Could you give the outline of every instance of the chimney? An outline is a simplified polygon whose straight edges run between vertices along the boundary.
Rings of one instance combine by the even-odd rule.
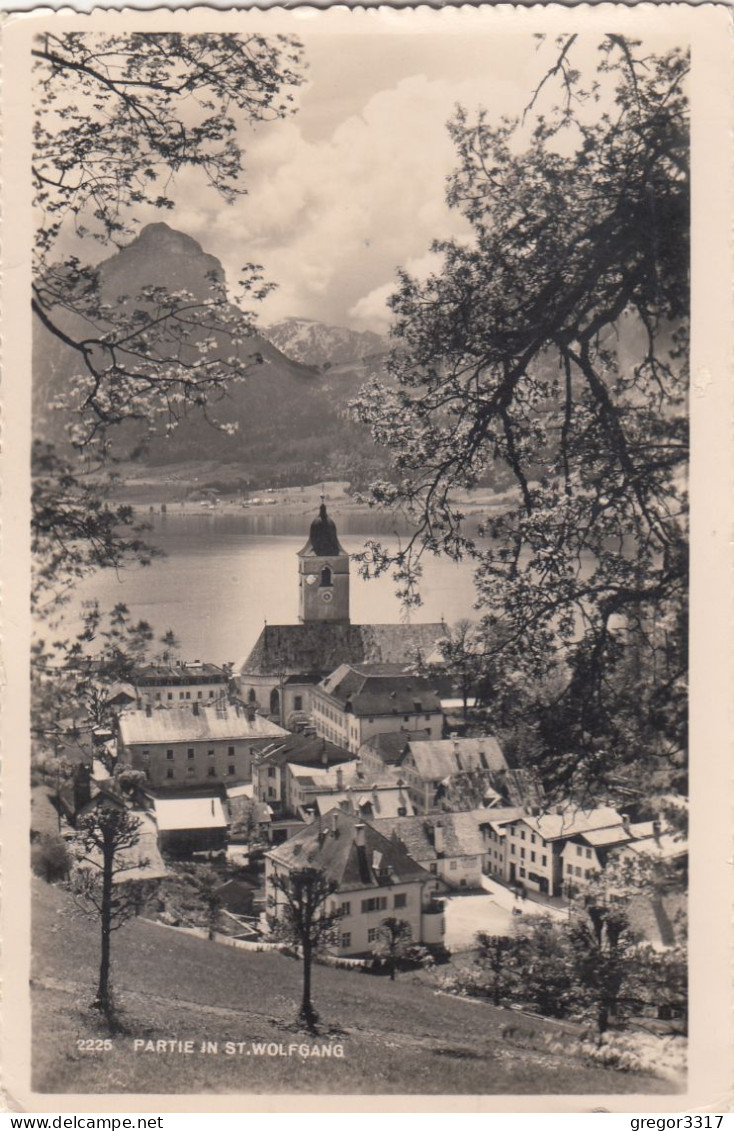
[[[338,836],[338,812],[334,811],[331,815],[332,833],[334,836]]]
[[[443,826],[441,822],[437,822],[434,826],[434,847],[437,854],[442,854],[445,848],[444,831]]]
[[[653,835],[656,843],[660,844],[660,839],[662,827],[661,820],[658,818],[652,821]]]
[[[325,738],[322,738],[321,761],[324,766],[327,766],[329,761]]]
[[[364,848],[366,843],[365,838],[365,825],[359,821],[354,827],[354,838],[357,848]]]
[[[336,773],[336,782],[337,790],[342,791],[344,786],[343,770],[341,766],[338,766]]]

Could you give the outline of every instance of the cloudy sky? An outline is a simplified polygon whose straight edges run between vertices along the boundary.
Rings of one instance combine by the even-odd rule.
[[[397,266],[420,272],[429,266],[431,240],[466,232],[465,221],[444,204],[445,179],[456,163],[446,124],[458,102],[472,109],[482,104],[498,116],[522,108],[543,60],[532,36],[474,36],[466,34],[315,34],[306,30],[299,33],[309,65],[307,84],[298,93],[299,111],[293,118],[248,130],[244,137],[248,194],[229,207],[191,180],[178,184],[179,207],[165,219],[186,232],[223,261],[229,280],[235,280],[244,262],[262,263],[267,278],[278,283],[277,291],[259,308],[262,323],[290,316],[307,317],[361,329],[386,330],[389,317],[384,298],[393,288]]]

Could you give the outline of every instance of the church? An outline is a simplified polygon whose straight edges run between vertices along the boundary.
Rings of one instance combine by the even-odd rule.
[[[342,664],[385,663],[414,664],[435,652],[437,642],[446,632],[444,623],[353,625],[350,620],[349,578],[349,556],[340,544],[336,527],[322,500],[318,515],[311,524],[308,540],[298,554],[299,624],[265,625],[251,653],[239,667],[237,678],[242,698],[290,729],[311,719],[313,687]]]

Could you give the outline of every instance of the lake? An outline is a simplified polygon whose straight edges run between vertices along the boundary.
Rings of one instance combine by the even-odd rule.
[[[166,552],[166,557],[145,568],[137,567],[120,572],[103,571],[90,576],[78,587],[64,618],[69,625],[85,601],[97,599],[103,610],[123,601],[135,617],[151,622],[158,638],[170,627],[180,642],[182,658],[220,663],[245,659],[265,623],[296,623],[298,619],[297,553],[306,542],[311,516],[284,514],[210,514],[202,515],[151,515],[153,527],[146,538]],[[412,623],[439,621],[442,617],[450,624],[463,617],[476,617],[471,566],[431,556],[425,560],[421,592],[424,604],[410,613]],[[350,578],[352,623],[398,623],[405,618],[395,594],[395,582],[388,576],[366,582],[358,576],[358,564],[352,563]],[[335,515],[341,543],[349,554],[359,553],[368,537],[376,537],[394,549],[400,542],[388,523],[375,522],[372,513]]]

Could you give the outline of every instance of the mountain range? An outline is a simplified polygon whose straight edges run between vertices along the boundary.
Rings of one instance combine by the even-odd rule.
[[[380,336],[292,317],[246,338],[236,349],[237,355],[254,359],[247,381],[232,383],[225,398],[217,401],[211,413],[220,423],[237,423],[237,432],[231,436],[214,429],[195,408],[168,437],[157,436],[146,444],[144,423],[129,423],[118,429],[118,440],[125,448],[143,444],[142,461],[151,468],[184,462],[210,462],[239,465],[243,480],[253,483],[303,483],[325,478],[353,479],[365,462],[374,470],[385,464],[365,429],[350,419],[347,406],[365,380],[382,369],[387,347]],[[161,222],[147,225],[133,241],[96,267],[96,282],[102,302],[128,304],[147,287],[163,287],[170,291],[187,290],[199,301],[226,293],[225,273],[219,260],[205,252],[197,241]],[[35,437],[63,446],[68,418],[51,404],[59,392],[67,388],[80,364],[76,352],[36,320],[33,347],[33,400]],[[80,317],[66,312],[60,325],[67,334],[84,336]],[[233,349],[223,335],[213,334],[223,355]],[[202,339],[213,335],[202,327]]]

